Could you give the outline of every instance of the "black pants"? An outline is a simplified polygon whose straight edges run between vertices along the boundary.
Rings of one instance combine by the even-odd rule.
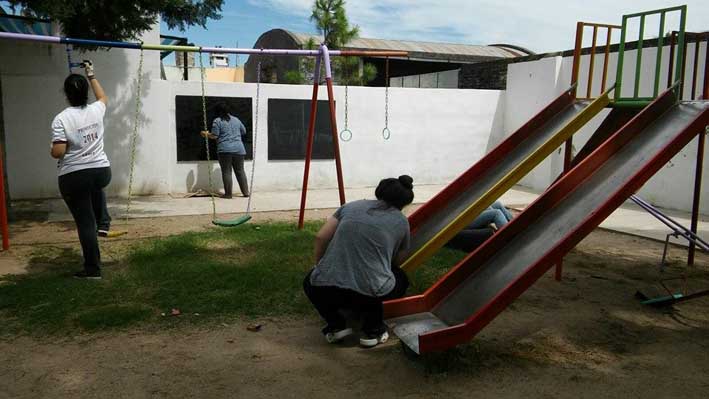
[[[60,176],[58,180],[60,192],[72,215],[76,224],[84,258],[84,267],[87,272],[92,273],[100,271],[100,254],[97,235],[97,216],[102,214],[105,203],[105,195],[102,190],[111,182],[111,171],[109,167],[80,170]]]
[[[471,252],[478,247],[490,237],[494,234],[494,230],[487,228],[471,229],[464,229],[454,236],[445,246],[467,252]]]
[[[221,170],[223,183],[225,191],[225,197],[232,197],[232,167],[234,171],[240,190],[244,196],[248,196],[249,192],[248,183],[244,169],[244,155],[233,153],[220,153],[218,155],[219,162]]]
[[[97,229],[102,230],[109,231],[112,219],[108,211],[107,206],[106,196],[104,191],[102,188],[99,200],[101,202],[100,209],[100,213],[95,215],[97,223]]]
[[[387,330],[383,320],[383,301],[403,297],[409,284],[406,274],[400,268],[394,268],[396,283],[394,289],[388,294],[382,297],[372,297],[354,291],[333,286],[313,286],[310,281],[311,272],[304,278],[303,287],[306,295],[319,313],[327,323],[324,332],[340,330],[346,328],[346,320],[340,312],[341,309],[349,309],[360,313],[362,318],[362,331],[366,334],[380,334]]]

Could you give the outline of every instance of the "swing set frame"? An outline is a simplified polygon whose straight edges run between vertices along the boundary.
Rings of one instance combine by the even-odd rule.
[[[309,174],[312,155],[319,86],[321,63],[325,68],[325,82],[327,89],[330,114],[330,122],[333,141],[340,204],[345,204],[345,195],[335,107],[331,61],[331,57],[343,56],[366,57],[408,57],[408,52],[403,51],[349,50],[329,50],[325,44],[321,44],[318,49],[310,50],[284,49],[261,49],[237,48],[148,44],[141,42],[130,42],[95,40],[53,36],[49,36],[4,32],[0,32],[0,39],[42,43],[57,45],[88,46],[92,47],[163,51],[175,51],[201,53],[218,53],[254,55],[293,56],[316,57],[308,133],[298,227],[303,228]],[[9,242],[7,228],[5,198],[0,198],[0,227],[3,233],[3,249],[9,248]]]

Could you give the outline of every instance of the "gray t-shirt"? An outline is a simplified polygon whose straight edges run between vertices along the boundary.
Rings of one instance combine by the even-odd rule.
[[[242,122],[237,117],[230,115],[229,121],[225,121],[218,117],[213,121],[211,133],[217,137],[217,151],[220,153],[234,153],[242,155],[246,154],[245,148],[242,140],[242,136],[246,135],[246,129]]]
[[[390,293],[395,285],[395,278],[392,269],[392,260],[399,250],[408,250],[410,238],[408,219],[396,207],[388,207],[386,203],[376,200],[359,200],[344,205],[335,212],[334,216],[339,221],[335,232],[324,254],[311,275],[311,284],[315,286],[334,286],[351,290],[365,295],[379,297]]]

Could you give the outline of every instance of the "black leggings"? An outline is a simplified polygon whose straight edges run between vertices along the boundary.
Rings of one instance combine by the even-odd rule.
[[[387,330],[383,320],[383,301],[399,298],[403,297],[409,284],[406,274],[399,268],[392,269],[396,280],[395,288],[388,294],[381,297],[372,297],[350,290],[333,286],[313,286],[310,281],[312,271],[308,273],[303,282],[303,287],[306,295],[319,313],[327,323],[326,329],[330,331],[336,331],[346,328],[346,320],[339,309],[347,309],[357,311],[362,315],[362,331],[366,334],[378,335]]]
[[[225,191],[225,197],[232,197],[232,167],[234,171],[241,191],[244,196],[248,196],[249,192],[248,183],[244,169],[244,155],[233,153],[218,153],[218,157],[221,170],[223,183]]]
[[[60,192],[72,215],[76,224],[84,258],[84,267],[87,272],[92,273],[100,271],[100,254],[97,235],[97,215],[102,215],[105,202],[103,190],[111,181],[111,171],[109,167],[85,169],[59,176],[58,181]]]

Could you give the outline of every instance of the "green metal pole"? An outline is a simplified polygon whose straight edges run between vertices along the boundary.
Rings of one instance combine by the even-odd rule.
[[[141,49],[148,50],[154,50],[171,51],[194,52],[199,52],[201,47],[195,46],[190,46],[168,45],[161,45],[143,44]]]
[[[660,78],[661,63],[662,57],[662,53],[664,34],[664,29],[666,13],[662,11],[661,15],[657,46],[657,55],[655,71],[655,81],[654,86],[653,97],[657,97],[659,92]]]
[[[639,38],[637,46],[637,56],[635,76],[635,82],[634,93],[633,97],[636,98],[639,96],[640,81],[642,61],[642,56],[643,42],[645,19],[645,15],[641,15],[640,19]]]
[[[624,15],[622,22],[621,35],[618,53],[618,57],[616,79],[614,96],[614,100],[617,102],[621,96],[622,86],[623,68],[625,45],[626,32],[627,24],[627,19]]]
[[[678,40],[678,46],[675,77],[675,81],[679,81],[683,77],[684,67],[685,30],[686,20],[686,6],[681,6],[681,15],[679,31]],[[683,86],[684,82],[681,82],[680,87]]]

